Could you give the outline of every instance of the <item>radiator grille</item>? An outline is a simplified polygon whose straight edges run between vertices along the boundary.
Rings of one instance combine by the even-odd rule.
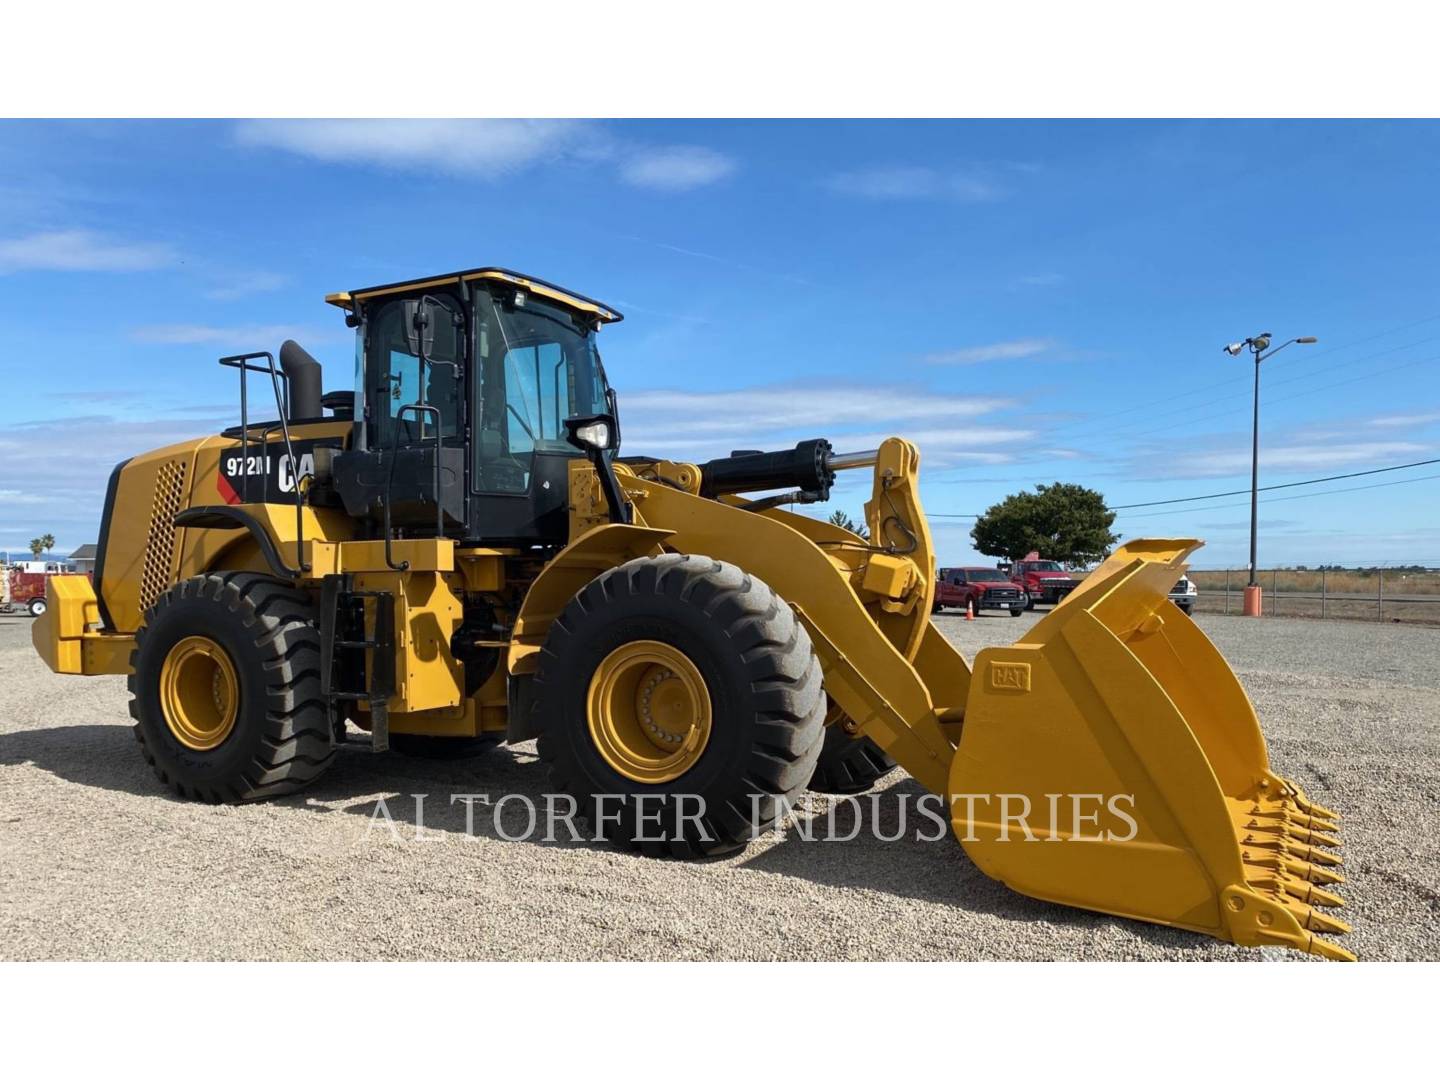
[[[187,464],[185,460],[171,460],[164,463],[157,473],[143,569],[139,604],[141,612],[146,612],[165,589],[171,585],[171,568],[174,552],[175,529],[173,518],[181,508]]]

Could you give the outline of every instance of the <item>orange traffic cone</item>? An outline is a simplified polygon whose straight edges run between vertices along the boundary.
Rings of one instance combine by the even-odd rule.
[[[966,621],[975,621],[975,615],[973,599],[967,600],[965,619],[966,617]]]

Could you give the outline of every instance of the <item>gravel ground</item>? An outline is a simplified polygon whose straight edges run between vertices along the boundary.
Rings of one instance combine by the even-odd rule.
[[[160,790],[131,737],[123,679],[51,676],[29,647],[29,618],[0,616],[0,959],[850,959],[921,960],[1298,959],[1288,950],[1245,950],[1203,937],[1033,901],[983,877],[953,840],[880,842],[867,829],[852,843],[817,843],[771,834],[730,860],[699,864],[657,862],[586,843],[505,842],[496,836],[485,807],[476,807],[476,839],[468,839],[463,805],[447,806],[453,793],[543,794],[544,774],[529,743],[457,765],[351,751],[307,794],[251,807],[212,807],[176,800]],[[1345,815],[1347,918],[1356,928],[1343,942],[1364,959],[1440,959],[1436,917],[1440,901],[1440,631],[1422,627],[1199,617],[1237,670],[1262,716],[1275,768]],[[968,657],[985,644],[1010,642],[1035,619],[983,616],[972,624],[947,613],[941,625]],[[373,820],[382,795],[401,839]],[[886,796],[920,790],[901,775],[886,785]],[[525,817],[512,803],[501,824],[521,832]],[[880,800],[881,824],[893,826],[895,798]],[[424,828],[417,831],[414,795],[426,794]]]

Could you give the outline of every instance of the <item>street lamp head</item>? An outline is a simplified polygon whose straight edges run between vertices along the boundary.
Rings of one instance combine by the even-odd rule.
[[[1249,343],[1253,351],[1258,354],[1265,351],[1270,347],[1272,335],[1268,332],[1254,336]]]
[[[1310,344],[1317,343],[1318,338],[1314,336],[1306,336],[1295,339],[1298,344]]]
[[[1236,342],[1225,345],[1223,351],[1232,356],[1238,356],[1243,350],[1244,346],[1244,342]]]

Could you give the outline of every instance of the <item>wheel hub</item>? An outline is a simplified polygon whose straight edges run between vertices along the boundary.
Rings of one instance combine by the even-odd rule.
[[[222,744],[234,729],[239,709],[239,687],[234,665],[223,648],[206,636],[190,636],[176,643],[163,661],[160,676],[160,706],[167,726],[177,740],[189,749],[200,751],[212,750]]]
[[[593,743],[608,764],[626,778],[641,783],[658,784],[674,780],[693,767],[708,743],[712,722],[710,696],[699,670],[682,651],[663,642],[647,641],[628,642],[612,651],[596,669],[587,694],[587,723]]]

